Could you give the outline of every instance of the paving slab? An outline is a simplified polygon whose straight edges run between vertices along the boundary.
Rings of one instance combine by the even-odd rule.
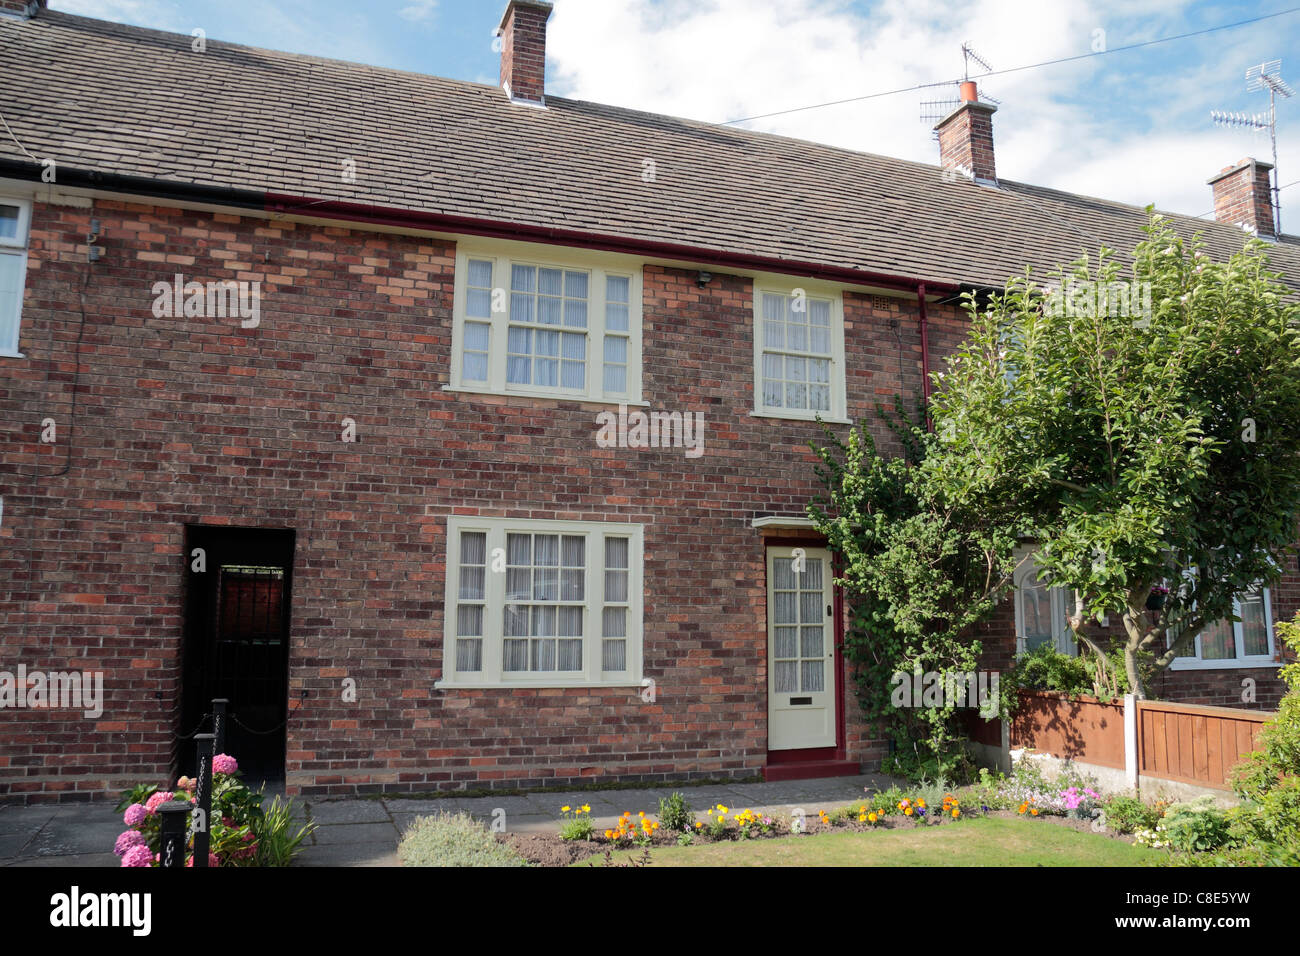
[[[341,800],[339,801],[315,802],[307,805],[307,810],[312,821],[321,824],[364,823],[389,822],[389,812],[380,800]]]
[[[398,834],[396,827],[392,822],[387,820],[383,822],[322,825],[313,832],[314,845],[341,844],[387,844],[390,849],[395,848]]]
[[[307,867],[367,867],[371,866],[386,867],[400,865],[395,846],[376,843],[365,844],[333,844],[317,845],[305,848],[292,865]]]

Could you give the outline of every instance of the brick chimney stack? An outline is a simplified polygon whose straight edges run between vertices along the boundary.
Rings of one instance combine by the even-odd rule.
[[[0,14],[28,19],[34,17],[47,8],[47,0],[0,0]]]
[[[544,105],[546,40],[547,23],[554,4],[540,0],[510,0],[498,28],[501,44],[500,81],[503,88],[512,101],[535,105]]]
[[[959,170],[973,175],[976,182],[996,185],[996,173],[992,127],[992,116],[997,106],[979,101],[975,81],[963,81],[960,86],[961,105],[936,125],[939,137],[941,167],[946,170]]]
[[[1242,226],[1260,236],[1275,237],[1277,230],[1272,198],[1270,175],[1272,164],[1247,157],[1208,180],[1213,190],[1215,219],[1219,222]]]

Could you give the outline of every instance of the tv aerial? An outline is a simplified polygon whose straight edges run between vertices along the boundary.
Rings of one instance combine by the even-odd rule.
[[[932,126],[960,106],[963,100],[959,98],[922,101],[920,105],[921,111],[920,120]],[[963,78],[955,83],[960,87],[960,83],[970,81],[971,67],[972,63],[982,68],[985,74],[993,72],[992,65],[972,47],[968,41],[961,46],[964,61]],[[991,95],[986,90],[979,93],[981,100],[1001,106],[1001,100]],[[933,130],[932,135],[934,139],[938,140],[938,132]]]
[[[1246,90],[1252,92],[1267,90],[1269,97],[1269,107],[1266,113],[1249,113],[1218,111],[1211,111],[1211,118],[1215,124],[1231,128],[1245,129],[1255,132],[1268,132],[1271,142],[1273,166],[1272,175],[1273,206],[1276,232],[1281,235],[1280,197],[1277,158],[1276,115],[1276,101],[1279,96],[1285,99],[1295,96],[1296,91],[1281,77],[1281,59],[1273,59],[1245,70]]]

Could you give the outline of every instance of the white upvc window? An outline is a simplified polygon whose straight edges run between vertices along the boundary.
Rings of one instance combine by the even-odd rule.
[[[515,243],[485,244],[462,243],[457,250],[454,295],[453,350],[448,388],[452,390],[641,405],[641,264],[628,258],[575,251],[563,256],[554,249]]]
[[[1029,557],[1015,573],[1015,610],[1017,654],[1023,654],[1049,643],[1061,653],[1073,656],[1077,653],[1076,641],[1067,621],[1073,594],[1064,588],[1052,587],[1050,581],[1039,580],[1039,566]]]
[[[828,288],[809,286],[783,286],[757,281],[754,288],[754,415],[809,420],[846,421],[844,338],[842,293]]]
[[[643,531],[640,524],[505,519],[452,516],[448,520],[448,548],[442,677],[437,686],[459,687],[536,686],[540,687],[637,686],[641,680]]]
[[[1170,670],[1208,669],[1276,666],[1269,588],[1259,588],[1239,595],[1234,602],[1234,617],[1239,620],[1224,620],[1205,626],[1195,639],[1192,654],[1173,659]]]
[[[31,204],[29,200],[6,197],[0,197],[0,355],[20,357],[18,349],[31,213]]]

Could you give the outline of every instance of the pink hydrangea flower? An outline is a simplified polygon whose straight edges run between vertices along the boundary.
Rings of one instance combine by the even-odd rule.
[[[209,852],[209,866],[214,868],[220,866],[220,858],[214,853]],[[192,854],[187,859],[185,865],[187,867],[194,867],[194,858]]]
[[[160,791],[155,793],[146,801],[145,808],[149,814],[153,814],[157,813],[159,806],[172,800],[175,795],[169,791]]]
[[[226,774],[231,774],[237,771],[238,767],[237,761],[232,757],[226,754],[217,754],[213,760],[213,769],[215,773]]]
[[[128,807],[124,814],[123,820],[126,825],[130,827],[135,827],[141,824],[150,812],[144,805],[137,803]]]
[[[131,848],[145,844],[145,838],[143,834],[136,830],[132,829],[124,832],[116,839],[114,849],[115,854],[121,857]]]
[[[147,867],[152,866],[155,857],[146,845],[137,845],[126,851],[122,858],[121,867]]]

